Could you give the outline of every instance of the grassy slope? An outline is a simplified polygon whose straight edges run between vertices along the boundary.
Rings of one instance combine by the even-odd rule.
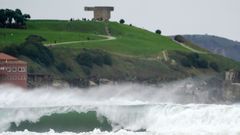
[[[31,34],[39,35],[43,37],[48,40],[44,43],[51,43],[58,42],[75,41],[90,40],[103,39],[103,37],[98,37],[100,36],[95,35],[95,33],[84,33],[73,28],[76,27],[74,22],[71,23],[71,26],[68,26],[66,21],[63,22],[65,23],[61,23],[64,21],[32,21],[28,23],[28,28],[27,30],[23,29],[1,29],[0,34],[0,45],[1,47],[6,45],[13,44],[18,44],[23,42],[28,35],[33,35]],[[60,24],[67,24],[64,26],[60,25]],[[64,28],[65,29],[60,29],[60,28]],[[50,29],[53,28],[55,29]]]
[[[164,50],[170,50],[189,51],[174,42],[172,42],[170,38],[158,35],[148,31],[134,27],[132,27],[125,25],[121,25],[117,23],[112,22],[108,24],[111,32],[113,36],[117,37],[117,40],[115,40],[104,42],[85,43],[68,45],[66,46],[69,47],[77,49],[84,48],[98,48],[117,53],[129,55],[140,56],[155,56],[159,55],[160,52]]]
[[[174,61],[179,62],[179,58],[183,57],[183,54],[191,53],[190,51],[174,42],[168,37],[158,35],[153,33],[133,26],[123,25],[112,22],[107,25],[113,36],[117,37],[117,40],[98,42],[93,42],[61,45],[51,48],[56,56],[56,61],[52,67],[44,67],[26,58],[22,58],[29,62],[29,68],[32,72],[49,73],[56,75],[58,77],[71,79],[81,77],[86,77],[81,67],[76,63],[75,58],[80,52],[82,48],[102,49],[112,54],[113,60],[113,66],[105,66],[103,67],[95,66],[92,70],[91,76],[96,76],[113,79],[131,80],[136,77],[140,79],[147,80],[153,79],[160,80],[167,80],[171,79],[182,78],[193,75],[208,73],[214,73],[211,69],[204,70],[192,68],[185,68],[178,64],[170,64]],[[74,21],[74,22],[51,20],[37,20],[28,22],[28,30],[19,30],[1,29],[0,39],[3,34],[14,32],[18,34],[12,38],[12,37],[7,40],[1,40],[0,46],[11,43],[20,43],[28,34],[37,34],[42,36],[52,42],[57,39],[58,42],[76,40],[86,40],[87,36],[93,39],[99,39],[98,35],[106,35],[105,30],[105,23],[101,22],[92,22]],[[220,67],[222,71],[234,67],[239,69],[240,64],[225,58],[215,55],[202,54],[201,57],[211,62],[216,62]],[[63,62],[72,70],[65,73],[60,73],[54,66]],[[166,62],[161,60],[154,59],[163,55],[163,51],[169,52],[170,61]]]

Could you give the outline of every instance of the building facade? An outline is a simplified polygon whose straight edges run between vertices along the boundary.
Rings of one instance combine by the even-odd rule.
[[[109,21],[109,20],[111,17],[111,11],[115,10],[114,9],[114,7],[85,7],[85,11],[93,11],[94,13],[94,19],[100,21]]]
[[[27,63],[16,58],[11,56],[4,53],[0,53],[0,84],[11,84],[25,88],[27,88]]]
[[[240,83],[240,72],[233,70],[231,70],[225,73],[225,80],[228,81],[232,82],[233,83]]]

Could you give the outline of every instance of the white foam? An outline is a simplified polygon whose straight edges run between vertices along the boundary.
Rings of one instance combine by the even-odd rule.
[[[164,132],[164,131],[159,133],[149,132],[135,132],[124,130],[120,130],[116,132],[101,132],[100,130],[96,129],[94,131],[88,132],[77,133],[69,132],[58,133],[53,130],[48,131],[50,132],[41,133],[31,132],[27,130],[23,131],[15,132],[6,132],[0,133],[0,135],[239,135],[239,132],[230,131],[230,132],[215,133],[207,132],[208,133],[200,132],[193,133],[181,132],[176,132],[178,133],[171,132],[171,130],[170,128],[168,132]]]
[[[240,135],[240,105],[217,105],[195,104],[187,104],[183,105],[174,103],[173,97],[177,97],[173,93],[179,89],[182,83],[174,85],[169,86],[159,87],[153,87],[133,84],[115,85],[117,86],[110,85],[92,88],[87,90],[85,89],[73,89],[67,88],[60,90],[52,88],[47,89],[43,88],[37,89],[33,91],[25,91],[20,89],[7,86],[0,86],[1,91],[0,96],[0,129],[4,135],[21,134],[29,134],[36,135],[41,134],[27,131],[11,133],[12,132],[3,132],[9,127],[11,122],[19,123],[26,120],[33,122],[37,122],[42,116],[48,116],[55,113],[65,113],[73,111],[80,112],[96,111],[98,116],[105,116],[111,123],[115,132],[101,132],[97,130],[92,132],[80,133],[80,135],[94,134],[122,134],[148,134],[171,135],[199,135],[225,135],[223,134],[232,135]],[[74,133],[57,133],[51,131],[46,134],[76,134]],[[145,133],[133,132],[140,129],[146,129]],[[125,130],[120,130],[122,128]]]

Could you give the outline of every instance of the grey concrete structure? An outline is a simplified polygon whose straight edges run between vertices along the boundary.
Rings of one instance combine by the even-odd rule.
[[[240,72],[233,70],[231,70],[225,73],[225,80],[228,81],[232,82],[233,83],[240,83]]]
[[[111,17],[111,11],[114,11],[114,7],[102,7],[96,6],[98,7],[85,7],[85,11],[93,11],[94,13],[94,19],[100,21],[108,21]]]

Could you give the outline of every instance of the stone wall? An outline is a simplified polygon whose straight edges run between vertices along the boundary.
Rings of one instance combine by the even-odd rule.
[[[232,70],[225,73],[225,80],[228,81],[232,82],[233,83],[240,83],[240,72]]]

